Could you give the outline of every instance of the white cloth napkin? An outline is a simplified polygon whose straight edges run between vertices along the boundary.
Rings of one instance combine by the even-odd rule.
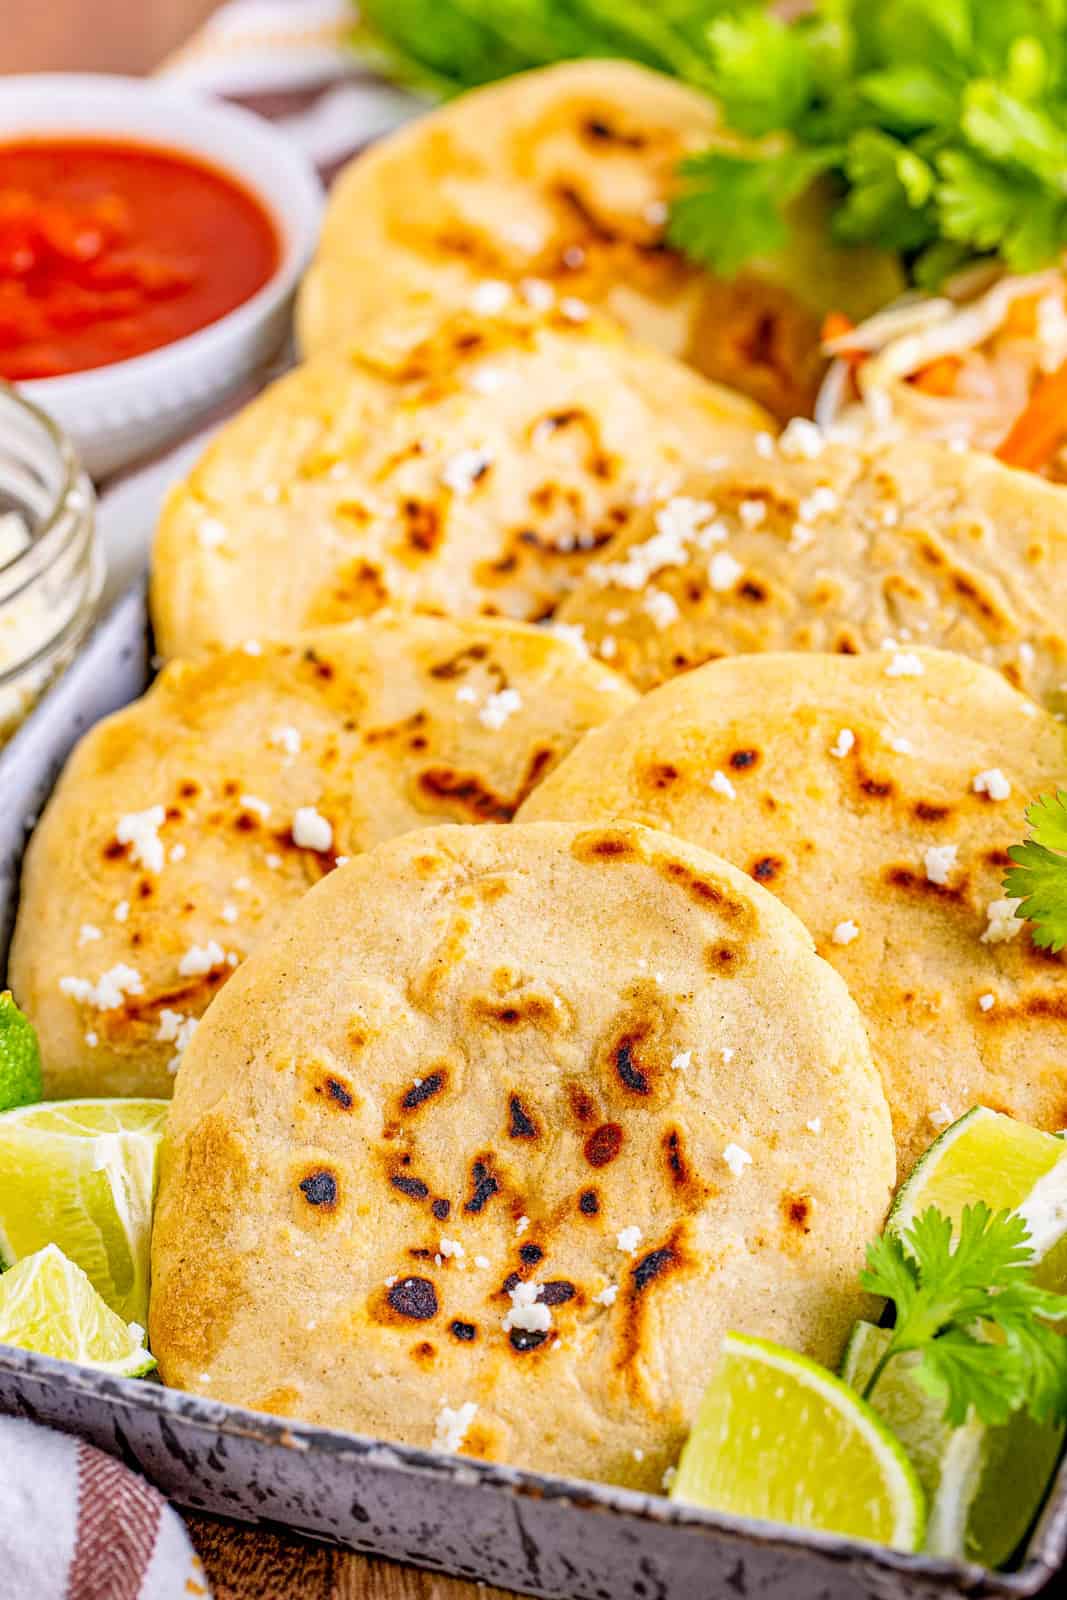
[[[0,1594],[15,1600],[211,1600],[206,1577],[181,1520],[157,1490],[113,1458],[82,1441],[20,1419],[0,1416]]]

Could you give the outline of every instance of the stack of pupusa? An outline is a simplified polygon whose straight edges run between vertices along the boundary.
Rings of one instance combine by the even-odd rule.
[[[183,657],[143,703],[89,737],[60,787],[29,858],[14,977],[66,1087],[165,1088],[183,1050],[154,1251],[153,1344],[167,1380],[272,1411],[656,1489],[688,1426],[723,1330],[736,1325],[834,1360],[855,1314],[864,1243],[882,1221],[895,1168],[885,1081],[905,1162],[956,1107],[915,1093],[943,1019],[951,1023],[930,1079],[940,1094],[1002,1080],[1006,1101],[1056,1123],[1058,1011],[1011,907],[995,899],[1004,843],[1021,835],[1024,802],[1053,779],[1062,748],[1058,727],[990,674],[959,659],[926,668],[937,694],[909,701],[914,652],[850,663],[822,656],[736,657],[642,700],[579,649],[581,630],[634,643],[619,659],[642,687],[709,651],[770,644],[742,633],[748,575],[714,516],[692,516],[698,480],[775,451],[766,415],[603,321],[557,283],[501,269],[492,213],[479,207],[474,256],[446,240],[428,278],[420,248],[375,262],[382,299],[418,278],[421,299],[316,355],[233,422],[169,503],[157,541],[152,603],[164,652]],[[558,141],[537,194],[552,208],[588,191],[632,216],[656,204],[678,146],[634,127],[653,100],[624,96],[626,141],[591,132],[616,69],[595,72],[598,113],[573,88],[538,111],[539,138]],[[694,272],[618,233],[574,265],[591,300],[669,349],[698,317]],[[431,155],[446,203],[464,209],[462,174],[441,124],[399,162]],[[919,969],[936,959],[938,989],[889,984],[870,954],[871,936]],[[971,741],[945,765],[931,705],[944,700]],[[693,617],[694,651],[664,665],[646,643]],[[599,631],[601,575],[632,563],[658,581],[620,584]],[[728,613],[721,627],[670,552],[684,548]],[[410,832],[426,821],[503,822],[517,807],[562,821]],[[784,573],[775,596],[804,626],[798,579]],[[993,648],[980,605],[965,643]],[[75,883],[66,905],[48,897],[58,869]],[[973,1053],[954,1082],[947,1058],[962,1040]],[[847,513],[855,465],[832,488]],[[825,927],[830,889],[854,890]],[[654,520],[672,504],[691,538]],[[528,623],[565,614],[562,639]],[[329,226],[317,286],[331,279]],[[722,586],[725,555],[743,570]],[[368,171],[393,171],[385,148]]]

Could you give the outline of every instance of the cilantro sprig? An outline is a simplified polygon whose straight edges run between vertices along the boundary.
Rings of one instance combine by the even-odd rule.
[[[840,243],[870,244],[902,253],[919,282],[930,286],[970,257],[997,255],[1014,271],[1030,270],[1051,261],[1067,243],[1067,6],[1062,0],[856,0],[820,0],[812,14],[789,26],[755,8],[717,19],[707,29],[713,86],[732,130],[758,143],[753,149],[715,150],[684,164],[684,191],[673,213],[670,235],[677,245],[722,272],[736,268],[739,252],[722,221],[743,206],[749,213],[746,248],[751,255],[779,249],[788,236],[782,206],[805,184],[812,167],[832,175],[837,198],[831,226]]]
[[[686,81],[717,99],[730,134],[713,148],[686,161],[668,227],[668,239],[693,259],[729,276],[754,257],[776,252],[789,243],[788,203],[821,174],[832,198],[832,232],[842,244],[868,244],[902,255],[917,282],[930,287],[970,258],[992,256],[1018,272],[1047,264],[1067,245],[1067,0],[815,0],[810,13],[786,25],[756,0],[595,0],[362,0],[359,38],[385,54],[395,73],[445,95],[556,60],[595,56],[626,56]]]
[[[1058,953],[1067,943],[1067,791],[1060,790],[1040,798],[1028,807],[1026,816],[1032,830],[1031,836],[1025,843],[1010,847],[1008,854],[1015,865],[1007,873],[1004,886],[1007,894],[1022,901],[1016,914],[1032,923],[1032,940],[1039,947]]]
[[[945,1420],[957,1427],[973,1415],[990,1426],[1004,1423],[1015,1411],[1026,1410],[1038,1421],[1067,1421],[1067,1341],[1054,1326],[1067,1318],[1067,1298],[1038,1287],[1032,1280],[1033,1255],[1025,1220],[1009,1210],[994,1214],[984,1202],[965,1207],[954,1243],[952,1221],[933,1206],[918,1216],[903,1236],[885,1235],[868,1247],[868,1267],[861,1280],[866,1290],[893,1301],[896,1316],[891,1339],[866,1386],[865,1397],[870,1396],[889,1361],[907,1352],[916,1352],[915,1381],[944,1406]]]

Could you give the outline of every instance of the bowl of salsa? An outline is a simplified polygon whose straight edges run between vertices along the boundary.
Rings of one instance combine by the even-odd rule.
[[[0,102],[0,378],[12,382],[68,430],[92,473],[102,475],[149,453],[191,428],[268,361],[285,339],[293,291],[315,245],[322,193],[312,166],[284,136],[253,114],[148,81],[86,75],[41,75],[6,80]]]

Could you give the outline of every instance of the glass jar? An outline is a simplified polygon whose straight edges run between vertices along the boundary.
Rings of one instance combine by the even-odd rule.
[[[104,563],[96,542],[93,489],[69,440],[47,415],[0,381],[0,748],[10,738],[42,693],[70,661],[93,620],[103,583]]]

